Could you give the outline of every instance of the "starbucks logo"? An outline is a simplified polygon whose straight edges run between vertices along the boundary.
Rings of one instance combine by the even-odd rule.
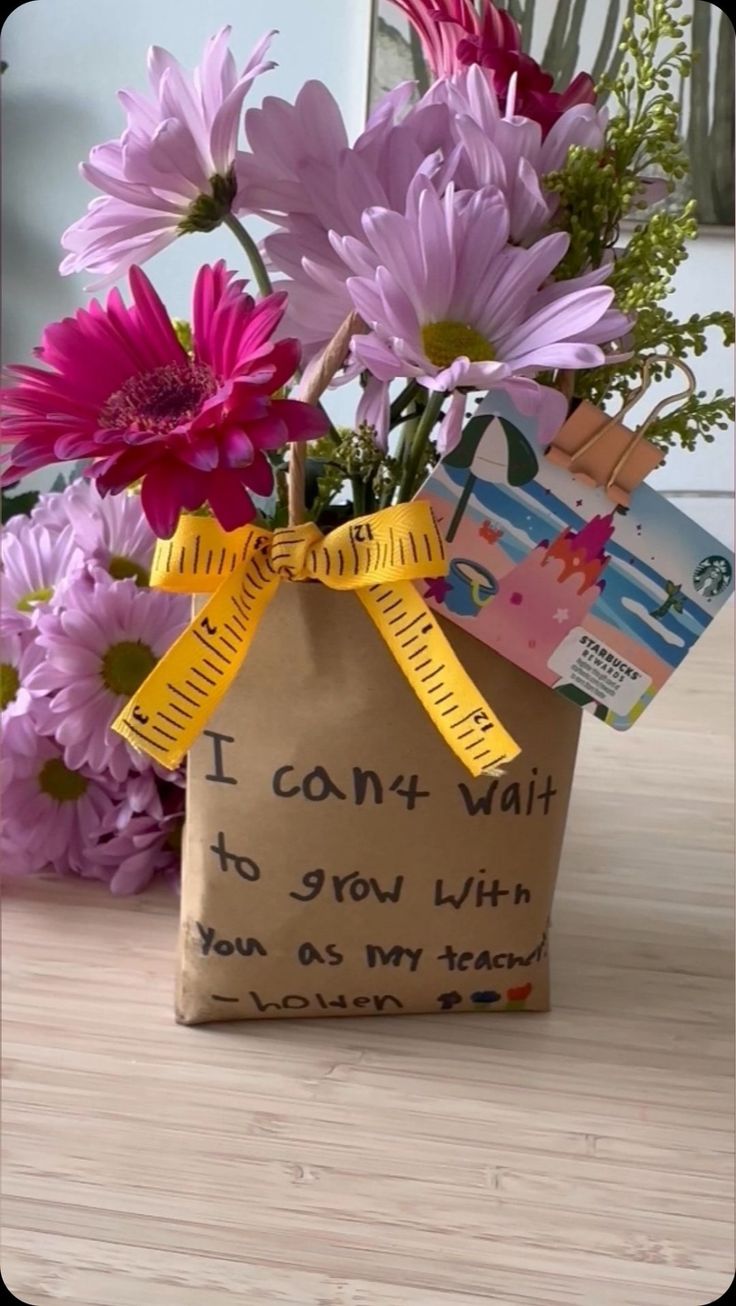
[[[717,596],[730,584],[733,573],[731,565],[727,559],[716,555],[704,558],[695,569],[693,576],[693,582],[695,589],[701,592],[704,598],[709,599]]]

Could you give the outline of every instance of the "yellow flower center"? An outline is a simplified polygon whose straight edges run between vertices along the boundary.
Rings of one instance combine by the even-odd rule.
[[[50,796],[60,803],[77,801],[84,794],[88,786],[87,779],[66,767],[60,758],[52,758],[45,763],[38,776],[38,784],[42,792]]]
[[[53,597],[53,587],[41,588],[34,591],[30,591],[19,600],[16,605],[17,610],[24,612],[31,612],[35,604],[48,601]]]
[[[423,326],[421,333],[422,344],[425,354],[432,364],[440,368],[448,367],[459,357],[466,357],[474,362],[494,361],[495,354],[492,344],[483,335],[470,325],[450,320],[445,320]]]
[[[111,646],[102,659],[101,672],[103,683],[114,694],[132,695],[146,679],[155,666],[158,660],[150,647],[139,641],[122,641]]]
[[[16,669],[12,664],[2,663],[0,666],[0,709],[3,710],[16,698],[20,683],[19,675]]]
[[[148,587],[150,578],[148,571],[142,566],[133,560],[123,556],[113,556],[108,566],[108,572],[113,579],[118,580],[133,578],[139,587]]]

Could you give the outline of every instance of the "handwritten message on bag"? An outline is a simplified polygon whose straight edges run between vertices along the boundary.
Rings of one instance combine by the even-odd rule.
[[[579,725],[579,713],[461,632],[450,636],[484,687],[503,691],[516,727],[525,737],[522,756],[503,777],[471,778],[438,738],[401,675],[388,673],[379,638],[355,606],[355,621],[331,621],[336,596],[317,587],[291,586],[277,595],[254,645],[255,674],[240,677],[190,755],[190,793],[183,890],[178,1015],[186,1024],[214,1020],[417,1012],[539,1010],[548,1007],[548,926]],[[293,693],[268,696],[263,685],[288,681]]]

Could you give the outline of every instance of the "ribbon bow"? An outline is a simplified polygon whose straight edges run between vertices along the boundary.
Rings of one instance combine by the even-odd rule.
[[[184,516],[171,540],[157,545],[150,584],[171,592],[212,595],[116,719],[112,728],[134,746],[167,767],[174,768],[203,729],[239,671],[267,605],[281,582],[319,582],[337,590],[354,590],[441,735],[474,776],[495,774],[521,751],[474,686],[412,581],[442,576],[446,571],[442,540],[428,503],[416,501],[356,519],[324,536],[314,523],[271,531],[249,526],[226,534],[214,519]]]

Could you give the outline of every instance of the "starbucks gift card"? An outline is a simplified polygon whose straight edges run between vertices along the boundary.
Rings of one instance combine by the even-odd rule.
[[[612,503],[604,488],[595,488],[545,456],[537,441],[534,421],[518,412],[506,396],[489,395],[466,427],[461,443],[436,468],[418,494],[431,504],[443,538],[449,565],[447,577],[426,581],[420,587],[430,606],[530,674],[621,731],[633,724],[686,656],[734,591],[733,553],[645,483],[632,491],[627,507]]]

